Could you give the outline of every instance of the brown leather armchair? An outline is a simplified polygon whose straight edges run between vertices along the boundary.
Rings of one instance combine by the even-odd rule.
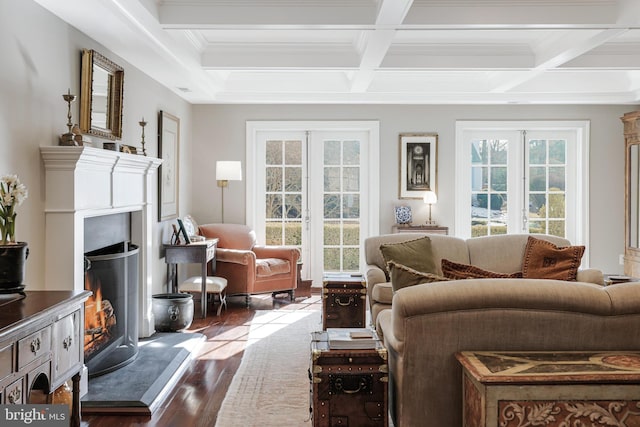
[[[216,275],[227,279],[227,295],[245,295],[248,306],[251,294],[270,293],[275,294],[287,292],[292,302],[297,284],[297,262],[300,256],[298,248],[287,246],[274,246],[256,245],[256,232],[246,225],[236,224],[207,224],[198,226],[200,235],[209,238],[219,238],[216,253]]]

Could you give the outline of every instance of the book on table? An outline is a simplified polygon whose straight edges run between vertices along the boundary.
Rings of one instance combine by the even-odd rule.
[[[326,328],[329,347],[331,349],[371,349],[376,348],[378,339],[375,331],[367,328]]]

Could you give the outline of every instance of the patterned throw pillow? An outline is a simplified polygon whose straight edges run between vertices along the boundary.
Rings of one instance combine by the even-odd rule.
[[[442,266],[443,275],[449,279],[454,280],[477,278],[519,278],[523,277],[522,272],[508,273],[501,273],[485,270],[475,266],[453,262],[446,259],[442,259],[441,267]]]
[[[575,246],[559,247],[548,241],[529,236],[524,252],[523,267],[523,277],[527,278],[552,279],[570,281],[575,281],[580,263],[585,250],[585,246]]]
[[[398,243],[390,243],[380,245],[380,250],[389,271],[388,264],[392,261],[418,271],[422,272],[437,273],[436,262],[435,264],[430,238],[425,236],[420,238]]]
[[[394,261],[390,261],[387,266],[390,270],[392,288],[394,292],[399,289],[414,285],[448,280],[447,278],[433,273],[423,272],[418,271]]]

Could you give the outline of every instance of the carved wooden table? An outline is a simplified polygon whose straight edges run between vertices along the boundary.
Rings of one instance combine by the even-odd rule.
[[[214,275],[216,266],[215,257],[216,249],[219,239],[215,238],[199,242],[195,242],[184,245],[175,245],[165,244],[165,261],[167,264],[168,293],[173,293],[178,292],[177,275],[177,264],[182,263],[197,263],[201,264],[201,275],[202,279],[201,284],[201,312],[202,318],[206,318],[207,308],[206,288],[207,268],[207,264],[211,261],[211,267],[212,275]]]
[[[468,427],[487,427],[542,426],[549,427],[605,425],[626,426],[630,427],[640,425],[640,352],[498,352],[479,351],[458,353],[456,357],[463,366],[463,426]]]
[[[73,404],[70,422],[72,426],[80,426],[80,404],[79,391],[80,373],[83,368],[84,356],[83,338],[84,334],[84,303],[91,293],[87,291],[28,291],[23,298],[7,300],[5,295],[0,301],[0,404],[29,404],[32,389],[37,388],[47,393],[47,399],[50,404],[53,392],[66,381],[73,379]]]

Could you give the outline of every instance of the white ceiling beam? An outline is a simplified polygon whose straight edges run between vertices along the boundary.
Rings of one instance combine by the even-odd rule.
[[[232,26],[294,26],[298,27],[324,25],[371,25],[375,22],[376,14],[376,4],[370,0],[323,0],[299,2],[287,2],[264,0],[259,1],[251,0],[235,0],[231,1],[209,0],[170,0],[161,2],[159,9],[159,21],[163,28],[170,29],[197,29],[218,28]]]
[[[351,92],[362,92],[366,91],[375,76],[374,70],[380,66],[392,43],[395,36],[396,29],[378,29],[373,31],[368,31],[364,39],[364,46],[361,57],[359,70],[352,76]],[[381,0],[378,10],[378,14],[375,23],[383,28],[396,28],[400,26],[404,20],[414,0]]]
[[[511,78],[504,79],[500,74],[495,75],[501,81],[492,90],[492,92],[507,92],[549,70],[560,66],[588,52],[614,38],[629,30],[628,29],[612,29],[596,32],[595,34],[580,32],[560,35],[550,42],[545,43],[546,47],[539,50],[536,54],[536,64],[528,73],[519,73]]]

